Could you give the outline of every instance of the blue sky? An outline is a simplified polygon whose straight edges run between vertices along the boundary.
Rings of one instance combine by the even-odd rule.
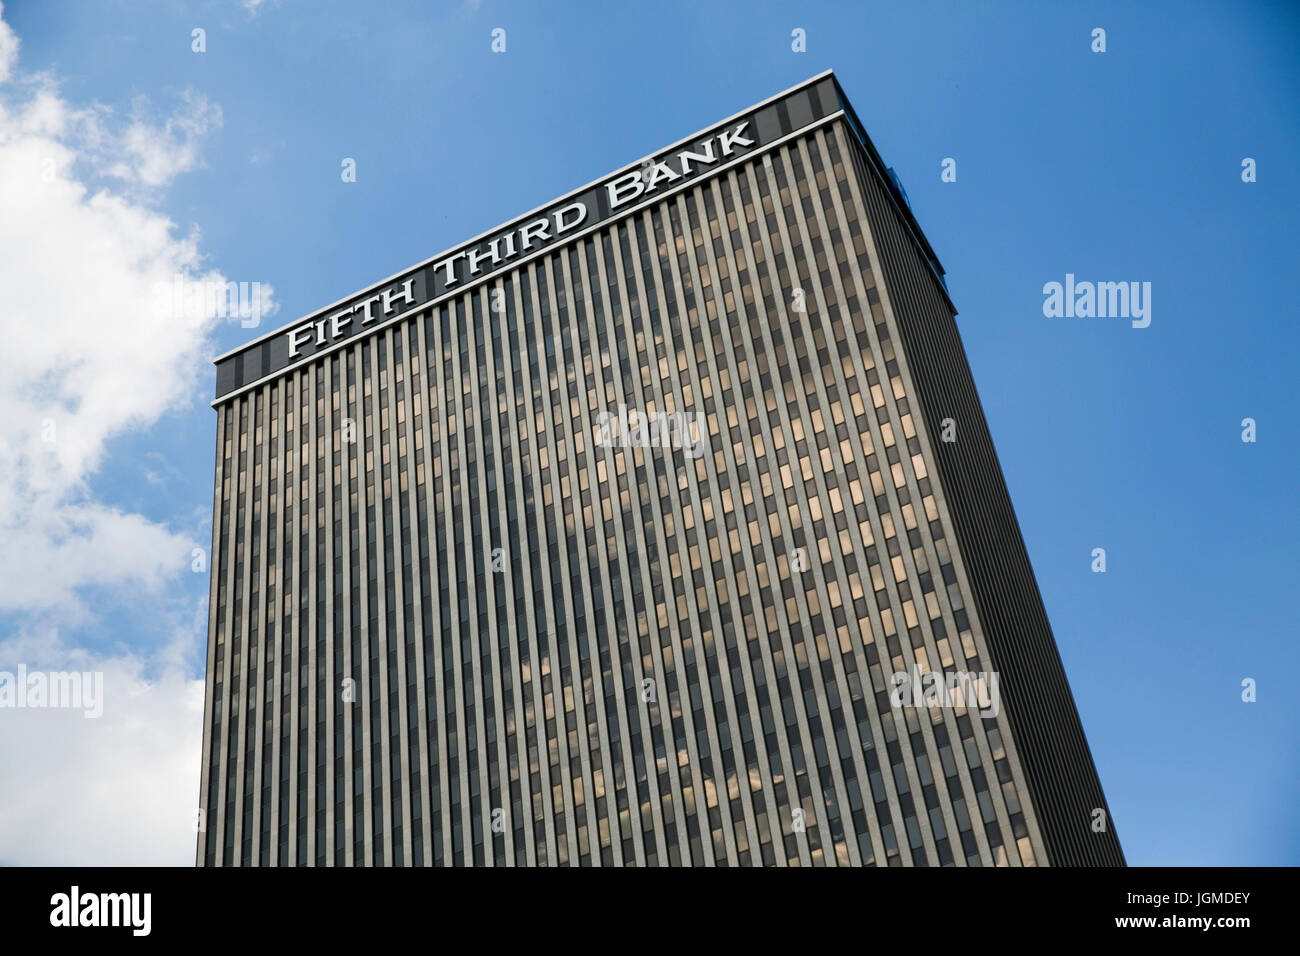
[[[1297,6],[1253,3],[620,4],[450,3],[41,3],[8,1],[2,16],[21,43],[17,70],[54,79],[62,102],[120,119],[139,113],[169,133],[177,170],[159,189],[89,171],[81,181],[126,193],[196,239],[204,264],[231,279],[272,284],[279,312],[254,331],[226,321],[195,332],[203,349],[182,387],[103,431],[102,451],[81,471],[74,496],[145,520],[167,538],[208,544],[214,423],[210,358],[831,67],[879,150],[903,181],[918,219],[942,262],[985,412],[1123,846],[1131,864],[1300,864],[1300,695],[1286,682],[1300,671],[1296,617],[1298,512],[1296,276],[1300,65]],[[138,592],[130,582],[72,581],[86,612],[54,622],[65,646],[142,659],[141,684],[179,667],[191,687],[201,672],[205,578],[182,561]],[[1082,280],[1151,282],[1152,323],[1142,330],[1116,319],[1045,318],[1042,287],[1070,273]],[[0,602],[0,635],[37,629],[44,610]],[[199,95],[221,119],[167,127],[165,117]],[[195,802],[198,781],[162,799],[185,809]],[[5,842],[0,812],[0,860],[32,858]],[[1090,572],[1094,547],[1107,549],[1107,573]],[[1256,159],[1258,182],[1242,183],[1242,158]],[[1241,702],[1242,679],[1257,680],[1257,703]],[[940,162],[956,159],[957,182],[940,182]],[[1257,420],[1258,442],[1241,442],[1244,417]],[[506,29],[506,53],[491,53],[491,30]],[[357,182],[341,182],[342,159],[356,159]],[[206,53],[191,52],[192,29],[206,30]],[[807,53],[791,51],[793,29],[806,30]],[[1095,27],[1106,30],[1106,53],[1090,51]]]

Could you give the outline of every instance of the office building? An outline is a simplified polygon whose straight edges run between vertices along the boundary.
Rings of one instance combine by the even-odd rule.
[[[1123,865],[1104,799],[967,366],[939,262],[833,75],[826,73],[217,359],[214,539],[199,865]]]

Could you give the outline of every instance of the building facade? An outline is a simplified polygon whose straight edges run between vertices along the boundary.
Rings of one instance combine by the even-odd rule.
[[[939,263],[834,78],[828,72],[482,236],[217,359],[217,467],[198,865],[1122,865],[1123,860],[965,360]]]

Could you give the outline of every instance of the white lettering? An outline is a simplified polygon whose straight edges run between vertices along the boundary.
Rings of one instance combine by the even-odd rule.
[[[415,305],[413,290],[414,278],[409,278],[402,284],[400,293],[396,292],[397,287],[385,291],[382,295],[384,313],[387,315],[395,310],[394,300],[400,298],[408,305]]]
[[[300,327],[290,332],[290,342],[289,357],[292,358],[299,356],[301,346],[310,338],[313,326],[309,324]],[[299,339],[305,333],[307,338]]]
[[[683,175],[689,175],[692,171],[691,161],[703,163],[712,164],[717,162],[717,158],[714,152],[713,141],[710,140],[700,146],[704,151],[700,153],[685,151],[679,153],[678,157]]]
[[[640,170],[633,170],[611,181],[606,186],[611,209],[616,209],[641,195],[645,188],[641,181],[641,175]]]
[[[457,259],[464,257],[466,253],[460,252],[438,263],[434,268],[443,270],[443,278],[444,286],[448,287],[455,284],[459,281],[455,275],[454,264]]]
[[[52,927],[126,927],[131,928],[134,936],[148,936],[151,932],[151,893],[81,893],[78,886],[73,885],[69,893],[57,893],[50,897],[51,909],[49,920]]]
[[[546,219],[539,219],[523,227],[519,232],[522,250],[526,251],[532,247],[535,237],[543,242],[551,237],[547,233],[551,223]]]
[[[490,257],[492,265],[500,264],[503,260],[499,252],[500,236],[489,244],[486,249],[471,250],[468,254],[467,259],[470,274],[475,275],[482,271],[482,261]]]
[[[379,317],[372,313],[371,307],[380,301],[380,296],[376,295],[364,301],[354,308],[360,308],[363,314],[362,323],[364,325]]]
[[[656,188],[661,179],[666,179],[670,182],[681,178],[681,175],[675,172],[665,164],[661,162],[654,165],[651,171],[646,187],[647,191],[652,190]]]
[[[587,206],[579,201],[556,211],[552,216],[554,223],[556,236],[560,235],[582,224],[587,216]],[[571,220],[566,220],[566,214],[576,213],[576,217]]]
[[[343,326],[350,324],[351,320],[352,310],[344,310],[334,314],[330,319],[331,331],[331,338],[338,337]]]
[[[743,131],[748,125],[747,121],[738,125],[734,130],[720,134],[718,138],[723,156],[729,156],[733,153],[733,146],[753,146],[755,142],[742,136]]]

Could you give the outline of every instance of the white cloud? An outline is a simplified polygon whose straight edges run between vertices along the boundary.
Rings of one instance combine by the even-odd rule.
[[[0,3],[0,84],[9,79],[13,68],[17,61],[17,57],[19,42],[17,37],[9,26],[3,22],[3,3]]]
[[[199,148],[201,137],[222,124],[221,110],[199,95],[189,91],[183,94],[184,109],[165,119],[161,125],[148,122],[148,101],[138,98],[133,108],[134,120],[119,139],[124,158],[107,169],[110,174],[129,181],[138,181],[149,187],[165,186],[176,176],[200,166]]]
[[[51,634],[43,633],[0,643],[0,668],[15,673],[11,660],[23,660],[28,668],[102,673],[102,715],[89,719],[79,709],[0,708],[0,837],[0,865],[193,865],[196,842],[194,822],[199,799],[203,681],[190,678],[180,663],[182,648],[192,642],[194,633],[183,633],[159,667],[129,653],[102,657],[62,646]]]
[[[192,300],[160,311],[158,291],[183,282],[223,286],[227,278],[203,264],[197,230],[179,236],[173,223],[140,199],[89,187],[77,174],[109,174],[151,188],[198,164],[198,140],[217,112],[199,96],[187,96],[179,113],[156,128],[136,118],[115,138],[104,110],[74,110],[42,82],[16,103],[0,99],[0,312],[0,530],[10,545],[0,551],[0,612],[47,607],[73,600],[76,589],[88,585],[157,587],[171,570],[188,566],[192,542],[138,516],[120,514],[90,498],[86,482],[99,467],[108,439],[147,426],[169,411],[192,404],[200,374],[211,351],[208,334],[219,320],[215,308],[193,308]],[[99,161],[112,153],[124,158],[106,170]]]
[[[66,552],[69,543],[94,537],[95,531],[123,527],[110,511],[87,497],[85,482],[100,464],[106,441],[126,430],[150,424],[168,410],[191,403],[215,316],[179,309],[163,315],[154,306],[156,285],[171,283],[174,274],[195,275],[201,268],[196,236],[177,238],[171,223],[157,213],[103,191],[90,195],[84,185],[66,176],[69,146],[52,137],[24,133],[22,116],[0,113],[0,263],[0,320],[5,346],[0,352],[0,523],[7,540],[22,539],[36,547],[46,538],[54,550]],[[147,583],[152,573],[127,560],[96,569],[85,563],[66,564],[8,546],[0,551],[0,611],[40,606],[86,583]],[[35,592],[25,587],[33,563],[50,574]],[[87,550],[109,556],[92,540],[82,540]]]
[[[260,12],[263,6],[266,4],[267,0],[240,0],[240,4],[251,17],[256,17]],[[273,0],[272,5],[278,2],[278,0]]]
[[[203,137],[220,124],[220,111],[197,94],[185,93],[173,114],[153,119],[146,101],[136,101],[125,117],[104,105],[75,106],[63,98],[53,77],[20,74],[17,37],[0,19],[0,542],[0,669],[104,670],[108,699],[102,719],[86,721],[78,712],[0,710],[0,863],[191,863],[195,844],[190,820],[198,797],[202,696],[195,658],[207,621],[164,624],[186,588],[193,546],[191,533],[112,505],[97,495],[94,481],[115,438],[149,428],[165,414],[194,406],[218,317],[215,308],[158,308],[159,290],[183,282],[226,283],[200,252],[198,229],[181,230],[156,208],[173,177],[200,166]],[[127,615],[140,633],[113,632],[102,616],[107,607]],[[108,629],[115,643],[90,653],[77,640]],[[163,626],[166,654],[143,649],[158,642]]]
[[[83,504],[61,503],[52,497],[29,500],[24,518],[5,530],[5,548],[13,557],[4,560],[4,581],[2,590],[11,605],[21,602],[25,607],[57,610],[58,619],[66,623],[85,619],[86,612],[76,595],[75,588],[115,588],[129,586],[146,594],[158,594],[166,583],[180,571],[189,569],[195,543],[188,537],[136,515],[89,502]]]

